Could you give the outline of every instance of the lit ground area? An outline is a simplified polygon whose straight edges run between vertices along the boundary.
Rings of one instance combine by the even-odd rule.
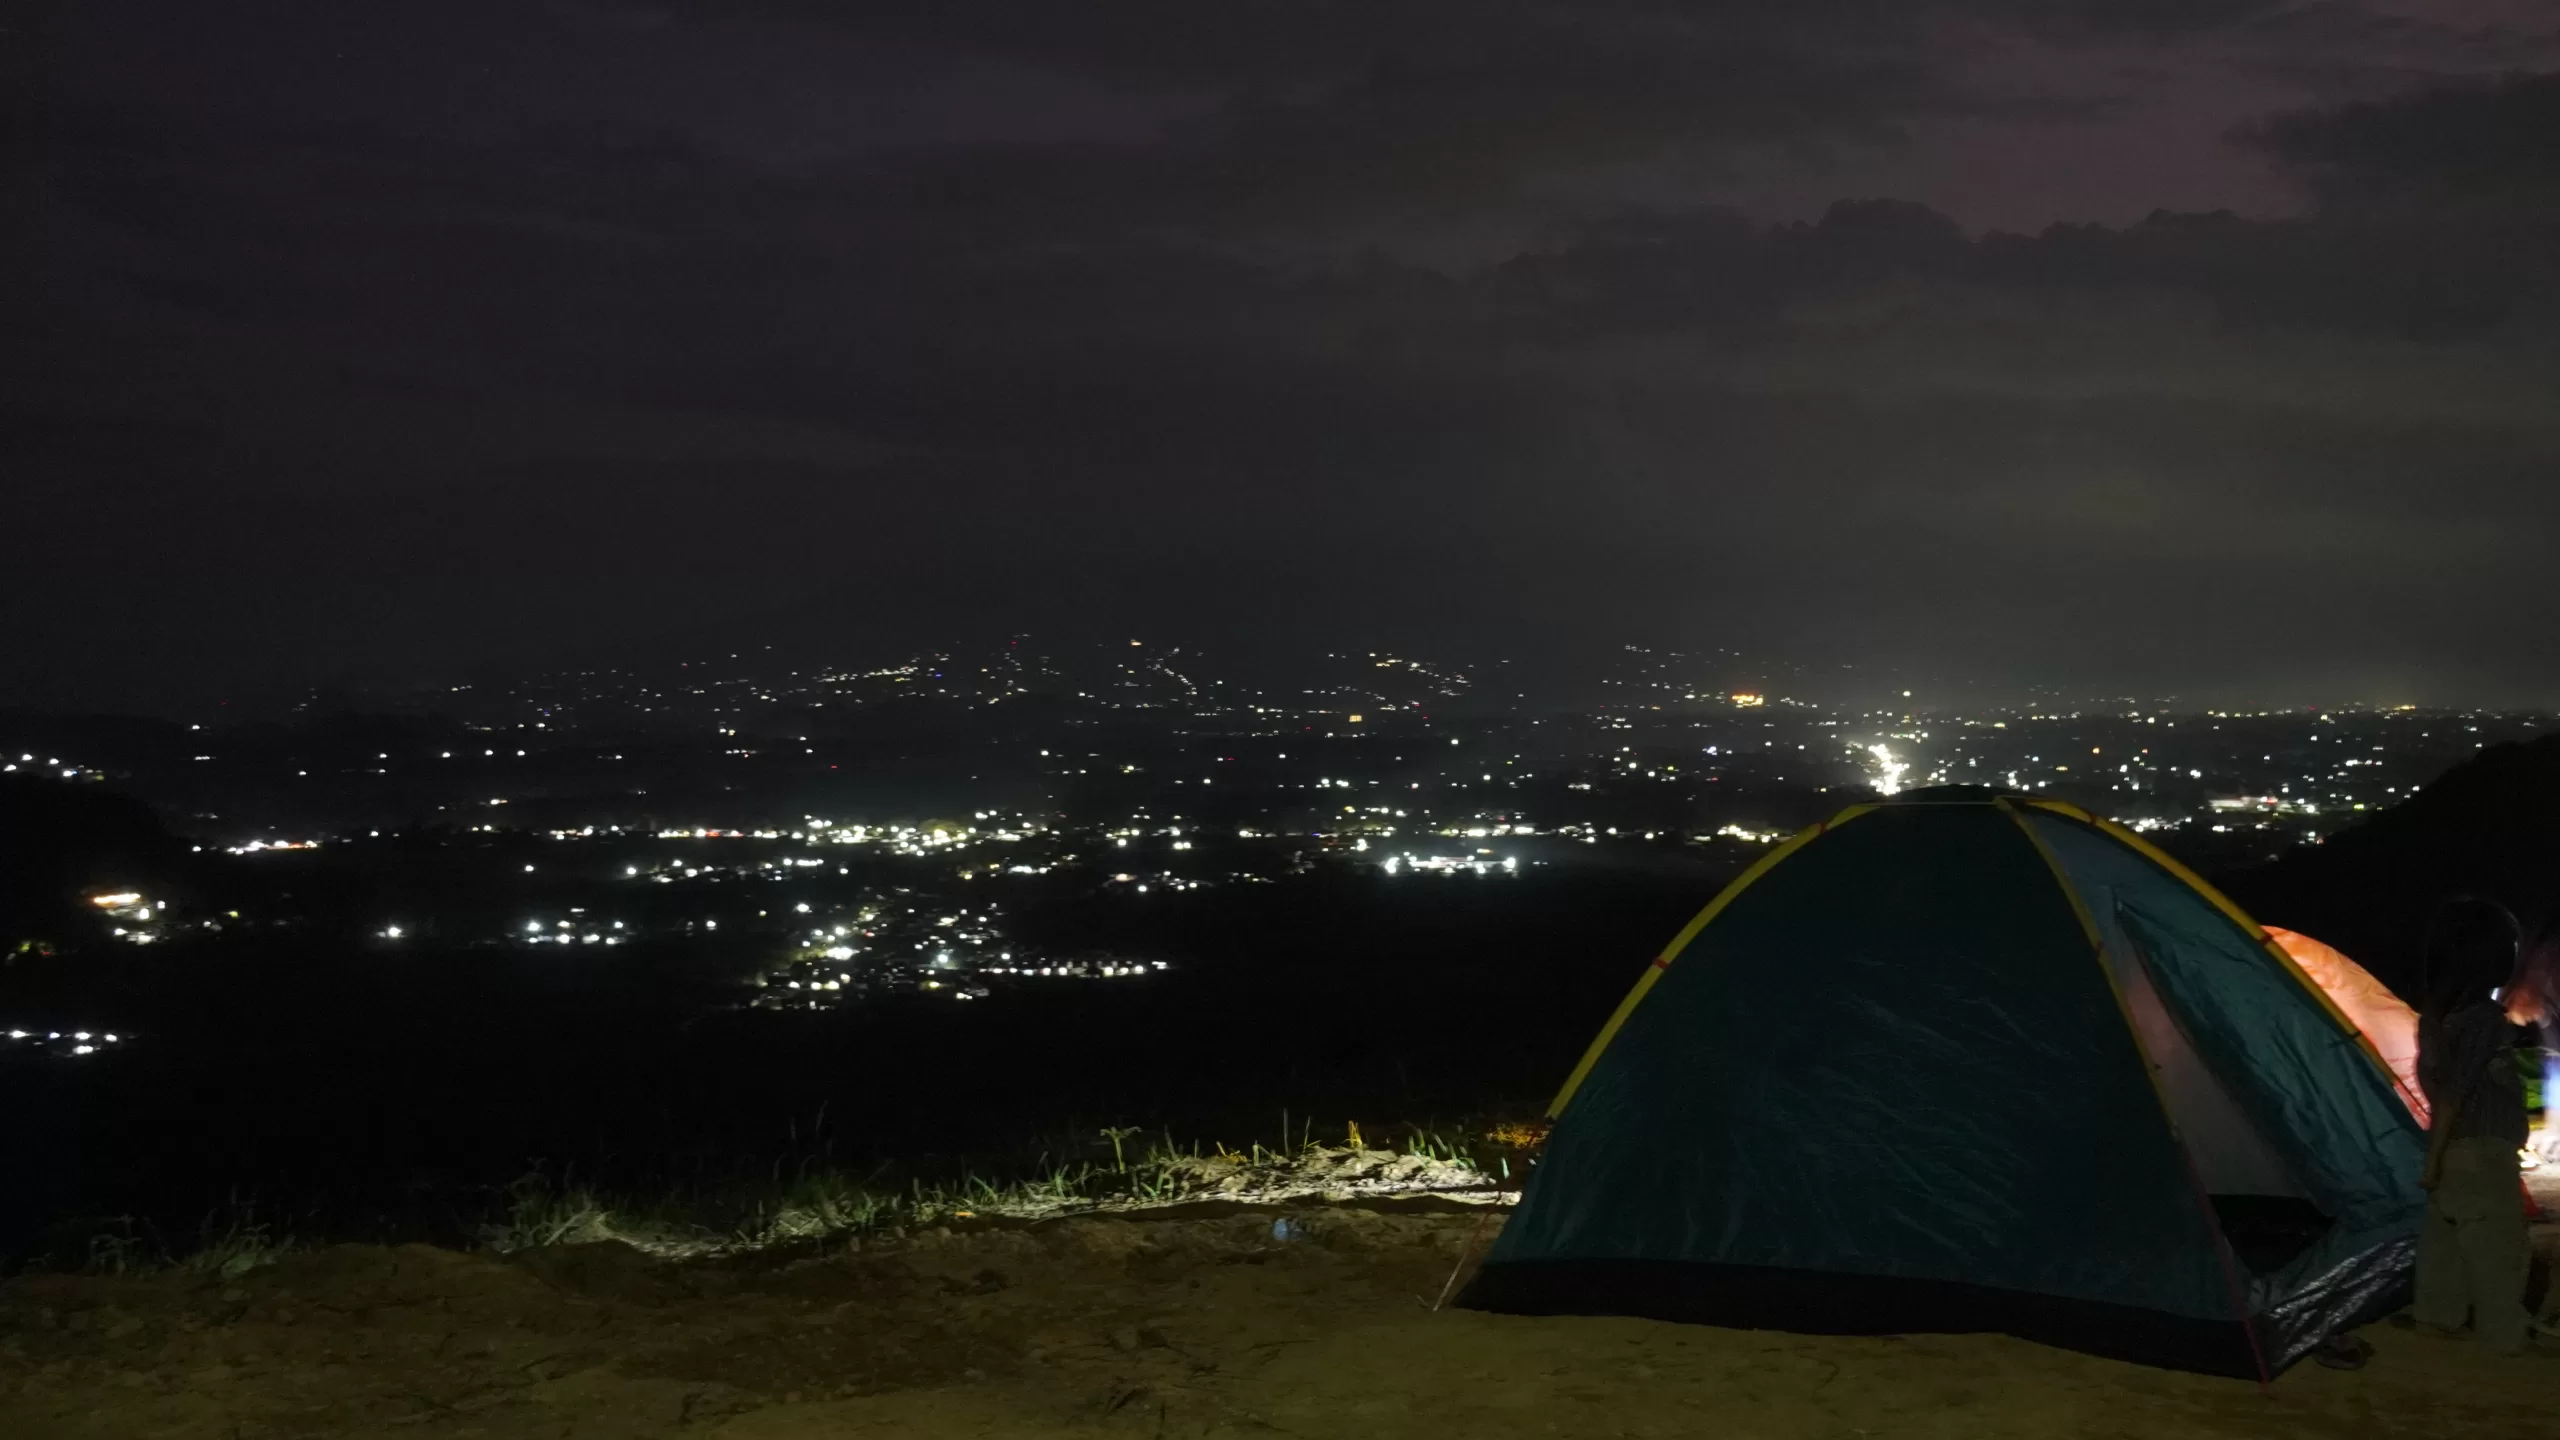
[[[613,1243],[495,1256],[412,1248],[345,1248],[302,1254],[234,1279],[27,1277],[0,1285],[0,1436],[228,1439],[349,1435],[534,1437],[1093,1437],[1926,1436],[2392,1435],[2551,1436],[2560,1407],[2560,1359],[2499,1360],[2471,1345],[2375,1326],[2376,1358],[2359,1373],[2299,1366],[2272,1388],[2145,1369],[1996,1337],[1820,1338],[1607,1319],[1525,1319],[1429,1309],[1454,1267],[1496,1219],[1441,1202],[1435,1212],[1340,1208],[1260,1209],[1142,1219],[1093,1217],[917,1237],[799,1262],[665,1264]]]

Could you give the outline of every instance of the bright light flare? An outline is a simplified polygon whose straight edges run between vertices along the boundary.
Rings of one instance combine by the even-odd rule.
[[[1884,743],[1876,743],[1866,748],[1875,761],[1872,777],[1873,786],[1880,795],[1888,796],[1898,793],[1902,786],[1902,780],[1909,767],[1908,763],[1898,759]]]

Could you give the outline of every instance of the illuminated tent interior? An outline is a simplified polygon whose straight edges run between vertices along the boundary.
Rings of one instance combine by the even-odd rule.
[[[2267,927],[2267,934],[2356,1026],[2367,1042],[2394,1075],[2402,1099],[2422,1128],[2429,1123],[2430,1110],[2417,1076],[2418,1014],[2371,974],[2341,952],[2313,938],[2286,929]],[[2530,1023],[2524,1012],[2526,997],[2518,996],[2511,986],[2509,1016],[2519,1024]],[[2545,1218],[2528,1185],[2523,1189],[2523,1203],[2529,1220]],[[2539,996],[2530,997],[2538,1008]]]
[[[2304,934],[2269,926],[2265,932],[2354,1025],[2394,1076],[2401,1097],[2423,1129],[2430,1113],[2417,1076],[2418,1020],[2417,1012],[2347,955]]]

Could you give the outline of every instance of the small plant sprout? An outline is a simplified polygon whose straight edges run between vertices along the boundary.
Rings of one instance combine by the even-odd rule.
[[[1110,1141],[1113,1147],[1116,1171],[1124,1174],[1128,1171],[1123,1150],[1123,1142],[1128,1137],[1142,1133],[1142,1127],[1130,1126],[1106,1127],[1098,1133]]]

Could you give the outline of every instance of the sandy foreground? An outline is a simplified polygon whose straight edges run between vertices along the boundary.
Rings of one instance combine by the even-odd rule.
[[[844,1436],[1369,1437],[2398,1436],[2549,1437],[2560,1433],[2560,1358],[2498,1359],[2471,1345],[2378,1326],[2367,1333],[2380,1354],[2360,1373],[2299,1366],[2272,1388],[2147,1369],[1993,1336],[1811,1337],[1600,1318],[1519,1318],[1430,1309],[1461,1257],[1478,1252],[1499,1215],[1444,1203],[1426,1209],[1201,1207],[1170,1216],[1069,1218],[1030,1225],[935,1231],[797,1262],[664,1263],[617,1243],[571,1246],[501,1257],[416,1247],[348,1247],[305,1253],[234,1279],[26,1277],[0,1285],[0,1437],[243,1440],[299,1436],[684,1437],[773,1440]]]

